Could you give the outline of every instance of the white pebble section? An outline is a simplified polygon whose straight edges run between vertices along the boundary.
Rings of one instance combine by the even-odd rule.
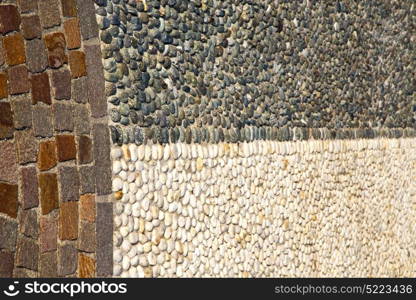
[[[113,164],[114,218],[114,275],[121,277],[326,277],[391,277],[416,277],[416,139],[374,139],[368,140],[305,141],[291,142],[260,141],[238,144],[179,144],[112,147]]]

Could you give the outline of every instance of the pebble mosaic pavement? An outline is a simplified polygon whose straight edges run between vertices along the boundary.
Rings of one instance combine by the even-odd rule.
[[[0,0],[0,277],[188,277],[353,276],[415,276],[416,160],[414,153],[416,130],[416,4],[412,0],[383,1],[191,0]]]

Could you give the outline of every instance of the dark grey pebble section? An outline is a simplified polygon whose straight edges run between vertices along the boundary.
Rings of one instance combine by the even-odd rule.
[[[411,0],[391,1],[324,1],[260,0],[256,1],[170,0],[109,0],[95,2],[102,49],[106,96],[108,101],[112,139],[117,144],[134,142],[139,144],[151,141],[159,143],[180,142],[236,142],[263,139],[279,140],[334,139],[414,136],[416,107],[416,56],[414,28],[415,3]]]

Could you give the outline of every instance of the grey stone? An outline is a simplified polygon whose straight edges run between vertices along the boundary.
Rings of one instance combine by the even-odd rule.
[[[60,246],[58,249],[58,275],[61,276],[65,276],[73,274],[76,272],[78,259],[77,255],[77,251],[75,247],[71,244],[67,244]]]
[[[113,206],[111,202],[105,203],[97,203],[97,217],[96,221],[97,243],[97,267],[96,271],[98,276],[111,276],[113,271],[113,235],[108,233],[113,231]]]
[[[53,133],[52,116],[52,112],[50,107],[40,103],[37,103],[37,104],[33,106],[32,112],[33,122],[33,131],[36,137],[51,137]]]

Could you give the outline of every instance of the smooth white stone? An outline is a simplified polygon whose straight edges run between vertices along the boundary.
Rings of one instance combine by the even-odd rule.
[[[123,187],[123,180],[121,178],[117,177],[113,179],[112,188],[113,191],[115,192],[121,190]]]
[[[112,166],[113,174],[116,175],[122,170],[121,164],[119,160],[115,160],[113,163],[113,168]]]

